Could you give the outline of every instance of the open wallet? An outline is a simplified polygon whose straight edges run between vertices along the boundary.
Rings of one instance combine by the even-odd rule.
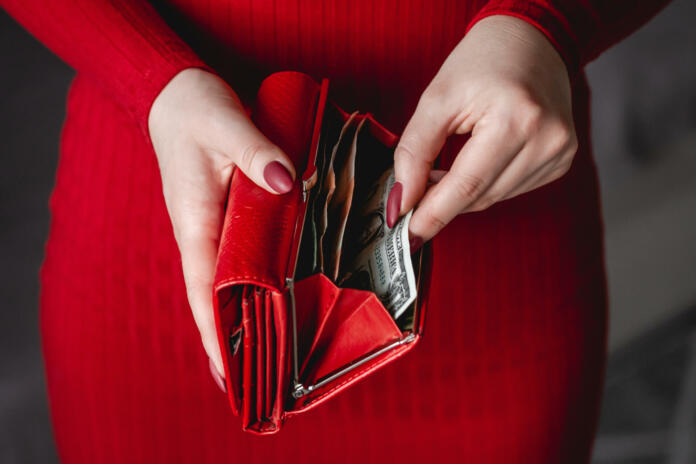
[[[407,227],[410,213],[390,228],[386,225],[386,198],[393,183],[393,154],[398,137],[379,124],[370,114],[347,113],[331,102],[328,80],[319,83],[304,73],[284,72],[269,75],[260,86],[251,116],[258,128],[290,157],[298,174],[292,191],[278,196],[263,190],[237,169],[232,174],[218,255],[214,289],[215,322],[223,359],[229,402],[234,412],[241,417],[243,430],[259,434],[277,433],[286,419],[316,406],[411,350],[422,336],[430,272],[430,250],[427,244],[411,255]]]

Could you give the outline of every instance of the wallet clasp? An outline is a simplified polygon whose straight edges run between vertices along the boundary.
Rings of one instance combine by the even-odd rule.
[[[320,379],[314,385],[305,386],[297,380],[294,382],[292,395],[296,399],[311,393],[315,390],[324,386],[336,379],[377,357],[397,347],[411,342],[415,340],[416,336],[413,332],[409,332],[405,337],[398,339],[391,343],[373,352],[362,357],[340,369]]]

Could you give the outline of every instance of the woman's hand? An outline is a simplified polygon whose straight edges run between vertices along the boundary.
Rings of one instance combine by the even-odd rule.
[[[558,179],[568,170],[577,149],[577,141],[572,117],[570,84],[566,67],[554,47],[536,28],[517,18],[505,16],[492,16],[477,23],[451,53],[422,95],[415,112],[405,129],[395,153],[395,185],[390,194],[387,215],[391,224],[400,216],[416,206],[409,228],[414,247],[430,239],[458,214],[485,209],[496,202],[516,196]],[[446,174],[431,172],[432,166],[448,135],[472,133]],[[442,178],[426,191],[429,178]]]
[[[204,348],[210,359],[210,367],[216,381],[224,389],[221,378],[223,367],[215,327],[212,303],[212,290],[217,250],[224,214],[224,205],[231,175],[236,166],[257,184],[270,192],[281,194],[290,191],[295,176],[293,165],[282,151],[268,140],[250,121],[235,93],[217,76],[199,69],[187,69],[176,75],[161,92],[153,103],[148,120],[150,134],[161,172],[164,196],[181,256],[188,300],[201,336]]]

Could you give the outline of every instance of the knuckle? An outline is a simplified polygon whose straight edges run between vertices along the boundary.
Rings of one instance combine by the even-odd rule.
[[[481,193],[485,185],[485,181],[481,177],[468,174],[463,174],[455,177],[453,181],[453,187],[458,199],[467,202],[476,197]]]
[[[437,121],[442,119],[443,106],[440,102],[441,100],[437,102],[429,102],[425,104],[419,104],[417,111],[419,111],[421,116],[422,120],[433,121]]]
[[[418,106],[424,105],[422,107],[438,107],[440,102],[444,101],[449,93],[449,86],[441,81],[433,80],[426,88],[421,95]]]
[[[468,210],[472,212],[476,212],[486,210],[496,202],[495,197],[492,196],[490,197],[487,196],[476,201]]]
[[[550,173],[548,182],[552,182],[557,180],[564,176],[570,169],[572,162],[563,162]]]
[[[558,176],[559,178],[563,176],[567,173],[568,173],[570,169],[572,166],[572,162],[570,160],[563,162],[558,168]]]
[[[550,134],[549,147],[554,155],[562,153],[569,149],[574,139],[574,131],[571,124],[561,119],[556,119],[550,123]]]
[[[404,135],[400,140],[396,148],[394,153],[395,161],[410,163],[417,161],[418,159],[412,147],[413,145],[413,141],[409,135]]]
[[[425,211],[424,213],[423,222],[426,228],[430,230],[438,231],[442,229],[446,226],[447,222],[436,212],[430,211]]]
[[[568,150],[567,150],[571,157],[572,157],[577,153],[579,146],[577,135],[575,131],[576,130],[572,130],[570,136],[570,138],[568,144]]]
[[[494,119],[491,124],[491,129],[495,131],[498,134],[512,134],[516,133],[517,129],[517,122],[514,115],[500,115]]]
[[[537,103],[530,101],[526,101],[521,106],[519,121],[519,128],[522,135],[528,138],[538,134],[541,128],[543,117],[543,109]]]
[[[238,165],[248,172],[263,151],[268,149],[268,145],[261,143],[255,143],[246,146],[240,153],[240,157],[237,161]]]

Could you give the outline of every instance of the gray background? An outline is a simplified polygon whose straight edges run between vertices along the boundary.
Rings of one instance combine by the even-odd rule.
[[[593,137],[602,188],[611,307],[610,356],[600,430],[593,460],[598,463],[696,463],[696,450],[689,439],[696,436],[696,167],[696,2],[691,0],[677,0],[644,28],[587,67],[593,91]],[[0,463],[56,463],[47,409],[39,345],[37,310],[38,276],[49,219],[47,205],[57,159],[57,145],[64,114],[65,94],[73,72],[0,11],[0,225],[0,436]]]

